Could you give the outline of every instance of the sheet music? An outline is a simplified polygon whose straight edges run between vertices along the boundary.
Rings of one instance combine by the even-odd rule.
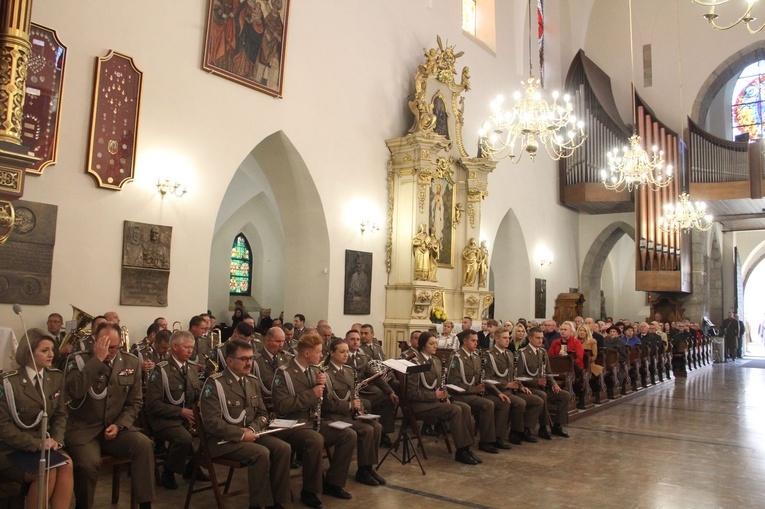
[[[406,374],[407,368],[417,365],[409,361],[402,359],[388,359],[382,363],[390,368],[402,373]]]

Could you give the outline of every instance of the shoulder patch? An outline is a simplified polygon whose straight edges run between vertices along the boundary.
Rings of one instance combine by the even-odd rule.
[[[458,360],[457,356],[454,356],[451,363],[450,368],[451,369],[456,369],[458,366]]]
[[[0,384],[0,397],[3,397],[5,395],[4,388],[2,384]]]
[[[211,383],[206,383],[203,390],[203,397],[205,398],[209,398],[213,391],[213,388]]]
[[[273,384],[274,387],[278,387],[282,384],[283,380],[283,374],[279,372],[277,372],[274,377]]]
[[[223,372],[217,372],[219,373],[215,373],[208,378],[212,379],[216,379],[221,377],[222,375],[223,377]]]
[[[152,370],[149,378],[149,382],[153,382],[157,380],[159,376],[159,370],[157,369],[153,369],[155,370]]]
[[[67,363],[66,367],[66,371],[71,371],[75,369],[77,369],[77,365],[75,356],[70,356],[70,358]]]
[[[9,377],[18,373],[18,370],[12,370],[14,371],[5,372],[1,374],[0,373],[0,378],[2,378],[4,379]]]

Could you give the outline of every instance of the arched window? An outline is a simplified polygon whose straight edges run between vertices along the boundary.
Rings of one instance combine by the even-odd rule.
[[[252,257],[249,243],[244,235],[240,232],[236,237],[233,243],[231,251],[230,270],[230,295],[242,295],[251,296],[251,291],[252,272],[251,261]]]
[[[763,110],[765,110],[765,60],[761,60],[746,67],[740,75],[734,86],[731,100],[732,114],[732,129],[733,139],[743,134],[748,134],[750,139],[756,139],[763,138],[764,133],[763,118]]]
[[[462,30],[473,36],[476,36],[476,27],[477,9],[476,0],[462,0]]]

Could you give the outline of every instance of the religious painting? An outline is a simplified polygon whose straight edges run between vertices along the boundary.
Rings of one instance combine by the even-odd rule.
[[[344,315],[368,315],[371,311],[371,293],[372,253],[349,250],[345,251],[345,272],[344,311]]]
[[[436,124],[433,131],[443,136],[450,140],[448,125],[448,112],[441,92],[440,91],[433,97],[433,112],[436,118]]]
[[[142,78],[142,72],[136,67],[132,58],[110,50],[106,56],[97,58],[95,89],[93,101],[87,172],[93,176],[99,187],[116,190],[121,190],[124,184],[133,180],[134,172]]]
[[[202,69],[275,97],[282,97],[288,18],[290,0],[209,0],[208,16]]]
[[[431,182],[430,189],[429,234],[439,240],[440,248],[438,259],[439,266],[453,268],[454,234],[453,223],[454,219],[453,214],[455,198],[455,188],[453,182],[446,178],[434,178]]]
[[[156,306],[161,307],[167,306],[167,293],[170,269],[170,254],[172,231],[172,227],[142,223],[125,220],[124,225],[122,266],[122,277],[120,295],[120,305]]]

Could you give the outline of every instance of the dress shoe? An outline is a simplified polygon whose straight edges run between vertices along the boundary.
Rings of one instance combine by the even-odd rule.
[[[531,433],[531,432],[527,427],[521,435],[521,439],[524,441],[531,443],[537,443],[538,441]]]
[[[426,436],[436,437],[440,436],[436,429],[432,426],[428,424],[425,425],[424,424],[421,433]]]
[[[493,443],[485,442],[479,442],[479,449],[480,451],[492,454],[498,454],[499,450],[495,447]]]
[[[209,476],[202,471],[201,468],[197,467],[196,480],[202,482],[210,482]],[[183,479],[189,479],[192,477],[193,467],[193,463],[189,462],[187,465],[183,475]]]
[[[479,464],[483,463],[483,460],[479,457],[472,451],[468,449],[468,452],[476,463]]]
[[[522,445],[521,433],[513,431],[509,435],[508,439],[511,444],[516,445]]]
[[[300,497],[301,503],[306,506],[315,509],[322,509],[323,505],[321,501],[316,494],[313,493],[302,488]]]
[[[367,469],[363,467],[359,467],[355,476],[355,481],[362,484],[369,486],[379,486],[379,484],[376,480]]]
[[[511,446],[510,445],[505,443],[503,440],[498,438],[494,443],[493,445],[498,449],[506,450],[510,450]]]
[[[478,463],[468,449],[466,450],[457,450],[455,454],[455,460],[461,463],[470,465],[474,465],[478,464]]]
[[[165,488],[171,490],[177,490],[178,486],[174,476],[174,473],[168,470],[163,470],[161,477],[161,485]]]
[[[390,448],[394,445],[393,444],[390,439],[386,433],[383,433],[381,437],[380,444],[381,447]]]
[[[347,500],[352,498],[352,495],[346,491],[340,486],[334,485],[324,482],[323,487],[323,494],[332,496],[341,499]]]
[[[550,433],[545,426],[540,426],[538,434],[539,437],[546,440],[551,440],[552,438],[551,434]]]
[[[378,474],[373,467],[369,466],[369,471],[372,476],[377,482],[379,485],[383,486],[387,484],[387,481]]]
[[[552,434],[558,436],[566,438],[569,438],[569,434],[565,431],[561,425],[557,424],[552,427]]]

